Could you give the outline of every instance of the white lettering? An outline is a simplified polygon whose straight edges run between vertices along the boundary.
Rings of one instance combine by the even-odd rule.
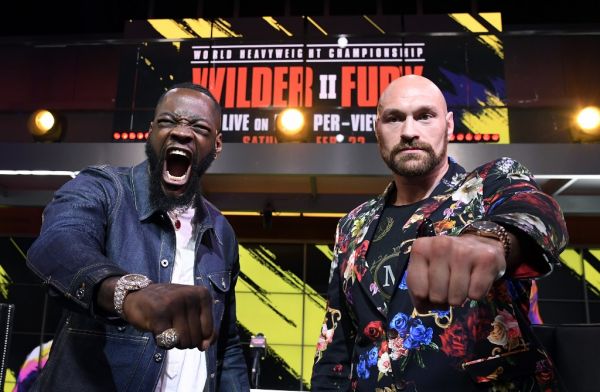
[[[390,265],[385,265],[384,268],[386,272],[385,273],[385,282],[383,286],[384,287],[389,287],[390,285],[388,278],[392,279],[391,280],[391,282],[392,286],[395,282],[395,278],[393,273],[392,268]]]

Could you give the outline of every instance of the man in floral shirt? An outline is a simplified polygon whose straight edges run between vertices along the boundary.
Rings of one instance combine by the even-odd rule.
[[[551,361],[532,339],[527,320],[531,280],[550,274],[568,240],[563,216],[556,202],[540,190],[527,169],[510,158],[496,159],[468,173],[447,155],[448,140],[454,129],[453,117],[440,90],[429,79],[411,74],[394,80],[382,94],[377,110],[376,133],[382,158],[392,171],[394,180],[381,195],[359,206],[341,219],[338,225],[328,293],[328,304],[313,367],[312,390],[407,391],[505,391],[556,390],[558,384]]]

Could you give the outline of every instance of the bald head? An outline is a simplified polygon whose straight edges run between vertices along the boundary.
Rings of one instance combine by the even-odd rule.
[[[389,84],[382,94],[378,103],[375,129],[382,157],[388,166],[398,178],[441,178],[447,168],[447,145],[454,128],[453,114],[448,111],[445,99],[440,89],[430,80],[424,77],[416,75],[408,75],[396,79]]]
[[[447,104],[442,92],[432,81],[422,76],[416,75],[406,75],[393,80],[383,92],[380,97],[377,108],[377,114],[380,115],[382,110],[386,107],[390,99],[412,99],[418,97],[423,98],[441,110],[443,114],[447,114]]]

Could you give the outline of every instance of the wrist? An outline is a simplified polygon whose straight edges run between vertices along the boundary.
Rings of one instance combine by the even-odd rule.
[[[112,316],[114,313],[114,301],[113,303],[114,290],[116,283],[120,276],[111,276],[106,278],[99,283],[98,288],[95,295],[95,302],[94,300],[96,311],[100,314],[104,316]]]
[[[503,226],[491,221],[484,221],[475,221],[464,227],[460,234],[461,235],[467,234],[477,236],[483,239],[484,237],[488,241],[494,241],[499,245],[498,249],[503,255],[503,266],[499,268],[498,273],[495,280],[499,280],[505,275],[511,254],[512,250],[512,243],[510,234]]]
[[[508,232],[504,227],[497,223],[490,221],[481,220],[472,222],[464,227],[461,231],[459,235],[470,234],[492,239],[499,241],[502,245],[505,261],[508,261],[512,250],[512,243]]]
[[[114,310],[119,316],[123,318],[123,310],[124,302],[128,294],[134,291],[140,290],[151,284],[153,282],[147,277],[140,274],[128,274],[119,278],[116,282],[114,288],[113,300]]]

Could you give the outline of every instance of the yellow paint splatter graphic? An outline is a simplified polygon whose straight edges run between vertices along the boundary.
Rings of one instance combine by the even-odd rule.
[[[263,16],[263,20],[264,20],[272,27],[276,30],[282,32],[288,36],[293,36],[293,34],[284,27],[276,20],[273,17],[269,16]]]
[[[477,40],[484,45],[490,48],[500,59],[504,59],[503,46],[502,41],[494,34],[482,34],[491,32],[473,16],[467,13],[452,13],[448,15],[467,30],[477,34]],[[483,13],[479,15],[494,27],[497,31],[502,31],[501,26],[501,14],[497,13]]]
[[[15,373],[12,369],[8,369],[6,370],[4,387],[3,391],[6,392],[12,392],[14,388],[16,383],[16,378]]]
[[[327,245],[315,245],[316,248],[323,253],[328,260],[332,260],[333,258],[333,252],[329,246]]]
[[[594,266],[586,260],[582,259],[582,255],[573,249],[566,249],[560,256],[562,262],[575,273],[581,277],[585,276],[585,278],[589,286],[596,294],[600,295],[600,271],[594,268]],[[589,249],[589,251],[596,259],[600,259],[600,249]]]
[[[218,18],[214,22],[201,18],[185,18],[181,23],[173,19],[149,19],[148,22],[161,36],[168,39],[212,38],[242,37],[242,35],[232,30],[231,23],[222,18]],[[181,42],[172,42],[179,50]]]
[[[12,281],[2,266],[0,264],[0,293],[4,299],[8,299],[8,295],[9,287],[12,283]]]
[[[293,273],[282,269],[276,262],[276,256],[262,246],[251,248],[239,246],[241,275],[236,287],[237,309],[238,321],[253,334],[261,332],[266,336],[270,350],[280,358],[285,369],[306,383],[310,382],[315,347],[325,308],[325,299]]]
[[[508,110],[500,98],[486,91],[486,102],[479,100],[476,102],[483,108],[475,113],[473,113],[465,109],[462,114],[462,124],[473,133],[488,134],[499,134],[499,139],[498,143],[502,144],[506,144],[510,143],[508,116]]]

